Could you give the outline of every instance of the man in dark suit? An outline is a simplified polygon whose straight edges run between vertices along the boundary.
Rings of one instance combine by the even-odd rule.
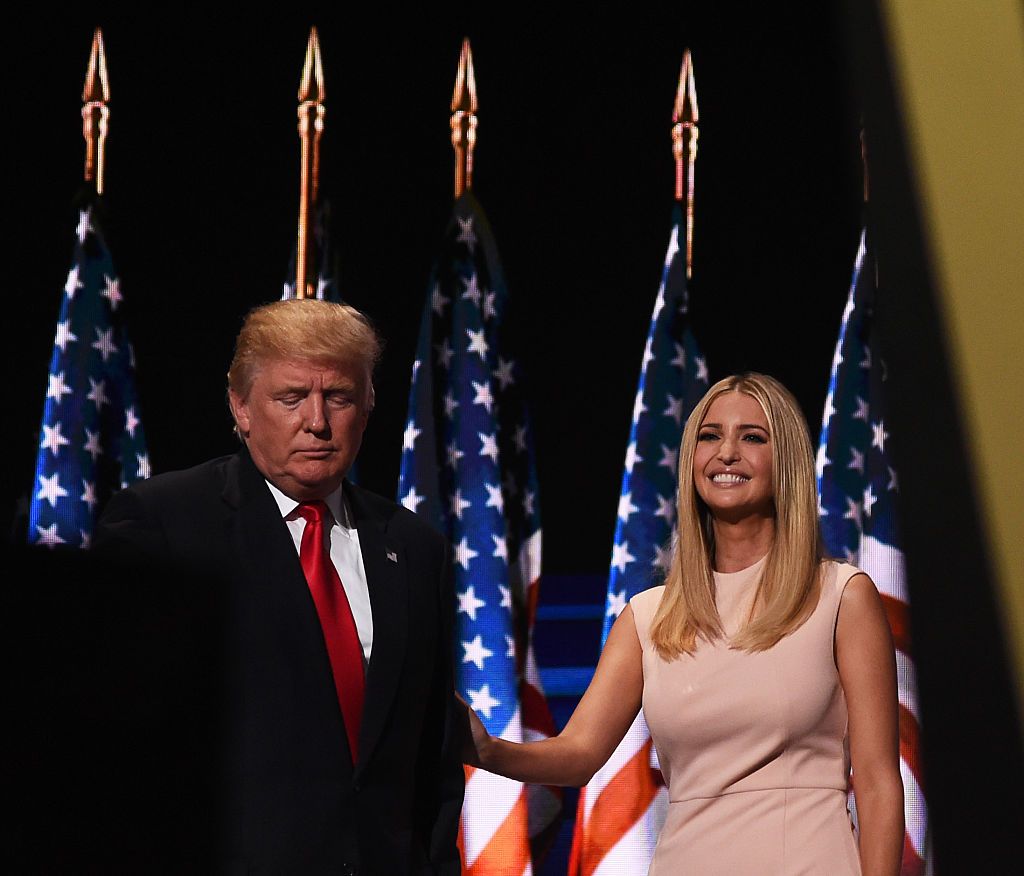
[[[218,864],[229,872],[322,872],[359,874],[458,873],[456,840],[463,789],[462,770],[453,736],[452,631],[453,601],[449,549],[443,538],[406,509],[343,480],[358,450],[373,402],[372,373],[380,348],[374,331],[357,311],[342,305],[302,299],[273,303],[250,312],[240,333],[228,378],[229,402],[243,446],[237,454],[140,483],[113,496],[99,524],[94,546],[109,556],[172,570],[197,618],[214,618],[222,650],[217,806],[220,814]]]

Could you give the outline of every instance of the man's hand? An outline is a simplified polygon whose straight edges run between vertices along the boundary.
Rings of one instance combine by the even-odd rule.
[[[459,728],[462,737],[461,742],[461,756],[464,763],[472,766],[485,768],[486,754],[492,742],[492,738],[475,712],[457,691],[455,696],[461,708],[459,712],[460,717]]]

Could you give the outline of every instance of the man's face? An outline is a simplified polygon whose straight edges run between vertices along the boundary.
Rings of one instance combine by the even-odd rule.
[[[229,401],[235,419],[257,469],[285,494],[299,501],[322,499],[338,487],[356,456],[369,415],[371,392],[368,375],[358,366],[312,362],[299,359],[272,359],[261,365],[245,398],[229,389]]]

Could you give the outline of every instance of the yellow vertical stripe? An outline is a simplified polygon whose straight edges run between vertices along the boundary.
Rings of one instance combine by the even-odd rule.
[[[971,459],[965,460],[976,481],[1002,613],[1016,674],[1018,706],[1024,718],[1024,5],[1018,0],[882,0],[880,5],[908,138],[913,181],[921,202],[923,223],[959,396],[957,400]],[[963,581],[964,597],[970,599],[971,581]]]

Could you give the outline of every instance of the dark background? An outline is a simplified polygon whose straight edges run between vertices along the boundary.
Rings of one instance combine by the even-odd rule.
[[[515,7],[406,17],[382,8],[363,9],[357,23],[341,11],[231,20],[204,17],[25,20],[8,32],[7,171],[6,410],[2,508],[7,529],[31,483],[54,328],[70,259],[84,152],[79,101],[93,25],[103,24],[112,93],[107,159],[108,238],[121,276],[137,359],[144,420],[154,472],[184,467],[234,448],[222,389],[233,338],[246,309],[279,296],[293,242],[298,192],[296,92],[310,24],[319,27],[327,87],[326,131],[322,143],[322,190],[332,201],[343,296],[374,319],[388,343],[377,381],[377,403],[360,460],[360,481],[389,496],[395,492],[411,365],[427,276],[450,211],[453,175],[448,113],[462,35],[472,39],[480,105],[473,188],[492,221],[515,305],[520,354],[531,380],[545,526],[545,569],[551,573],[606,573],[638,370],[669,233],[674,177],[669,128],[683,48],[693,51],[700,113],[692,311],[713,380],[742,368],[771,372],[794,390],[816,435],[861,222],[860,111],[849,74],[839,12],[825,3],[795,9],[751,2],[708,14],[682,5],[671,15],[594,11],[570,16]]]

